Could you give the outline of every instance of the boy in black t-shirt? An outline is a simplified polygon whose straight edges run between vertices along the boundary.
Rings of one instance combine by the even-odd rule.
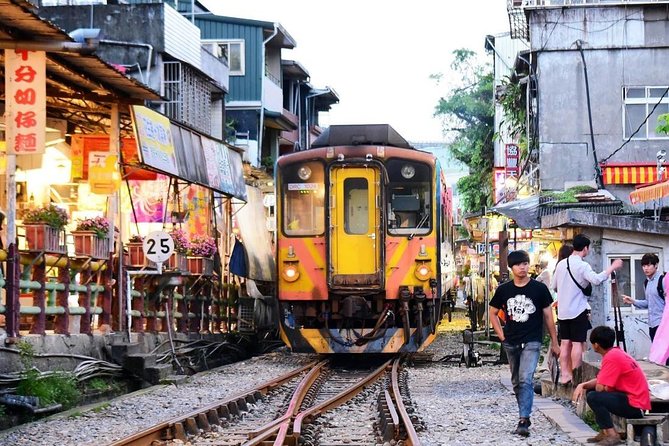
[[[551,338],[551,350],[557,357],[560,351],[551,307],[552,297],[546,285],[529,277],[529,256],[527,252],[520,250],[511,252],[508,256],[508,264],[513,274],[513,280],[500,285],[497,289],[490,303],[490,320],[495,331],[501,341],[508,358],[511,372],[511,378],[519,409],[520,420],[514,433],[523,436],[529,436],[530,416],[534,396],[533,377],[539,359],[543,334],[542,326],[545,325]],[[500,308],[504,311],[506,322],[503,330],[497,317]]]

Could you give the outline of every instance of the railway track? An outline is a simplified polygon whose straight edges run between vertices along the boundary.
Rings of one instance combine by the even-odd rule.
[[[400,359],[388,360],[376,368],[366,370],[337,367],[326,361],[312,363],[252,389],[157,425],[115,442],[111,446],[164,446],[181,444],[217,446],[290,445],[337,446],[345,444],[349,446],[395,441],[407,446],[418,446],[419,441],[405,406],[400,384]],[[355,417],[338,416],[338,411],[347,411]]]

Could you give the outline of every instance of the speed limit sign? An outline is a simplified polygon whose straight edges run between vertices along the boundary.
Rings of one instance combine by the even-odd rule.
[[[143,251],[146,257],[151,261],[155,263],[161,263],[167,260],[172,254],[174,250],[174,242],[172,238],[168,233],[161,231],[153,231],[144,238],[143,245]]]

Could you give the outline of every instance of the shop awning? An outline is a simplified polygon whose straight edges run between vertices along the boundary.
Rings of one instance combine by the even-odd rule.
[[[247,194],[243,172],[242,151],[223,142],[219,141],[177,124],[162,114],[143,106],[131,106],[137,145],[137,155],[124,160],[124,164],[156,171],[187,182],[200,185],[222,194],[247,201]]]
[[[630,193],[630,200],[632,204],[637,204],[663,198],[669,196],[669,180],[641,187]]]
[[[523,229],[531,229],[540,228],[541,224],[539,216],[539,209],[540,203],[539,196],[532,196],[527,198],[516,200],[493,207],[492,210],[507,217],[512,219],[516,222],[517,226]]]
[[[649,183],[657,180],[657,168],[655,163],[608,163],[601,166],[604,184],[610,185],[617,184],[640,184]]]

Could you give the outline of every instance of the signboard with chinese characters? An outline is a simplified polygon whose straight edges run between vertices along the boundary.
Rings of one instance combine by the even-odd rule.
[[[71,137],[71,148],[70,157],[72,161],[72,178],[89,179],[90,154],[94,152],[110,152],[110,139],[109,135],[101,134],[76,134]],[[121,138],[121,146],[122,158],[125,165],[124,170],[124,178],[135,180],[155,180],[158,175],[154,172],[142,169],[134,166],[139,164],[139,156],[137,146],[134,138]]]
[[[42,51],[5,50],[5,116],[7,149],[9,154],[39,154],[45,151],[46,110],[46,53]]]
[[[494,199],[494,205],[499,204],[505,202],[505,192],[506,168],[499,168],[495,167],[493,174],[493,189],[495,194]]]
[[[89,152],[89,165],[88,169],[89,175],[89,184],[91,193],[103,195],[110,195],[117,191],[121,182],[121,178],[117,164],[118,160],[116,155],[113,155],[109,152]]]
[[[142,163],[165,173],[179,176],[174,144],[172,136],[170,120],[165,116],[146,107],[140,106],[132,106],[132,112],[135,131]]]
[[[505,165],[506,169],[506,175],[507,177],[511,176],[518,177],[519,173],[519,165],[520,149],[517,144],[506,144],[506,161]]]

